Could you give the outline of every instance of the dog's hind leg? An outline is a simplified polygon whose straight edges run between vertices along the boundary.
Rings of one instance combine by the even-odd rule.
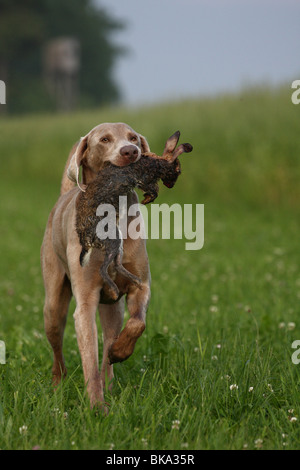
[[[111,391],[113,384],[112,382],[114,377],[113,369],[113,365],[109,363],[108,358],[108,353],[109,349],[113,343],[119,335],[122,328],[124,316],[125,302],[124,301],[124,297],[117,302],[111,305],[105,304],[100,303],[99,307],[99,311],[100,319],[103,335],[103,352],[101,370],[101,379],[103,386],[104,391],[106,387]]]
[[[52,371],[54,386],[58,385],[67,372],[62,351],[63,343],[63,338],[68,309],[72,294],[70,283],[57,257],[52,248],[52,245],[47,243],[47,235],[42,248],[42,268],[45,290],[44,317],[44,323],[46,335],[52,348],[54,361]]]

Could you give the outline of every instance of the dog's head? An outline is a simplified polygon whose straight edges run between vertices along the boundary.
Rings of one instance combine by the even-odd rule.
[[[142,153],[149,152],[150,150],[147,140],[125,123],[105,123],[97,126],[90,131],[86,136],[82,137],[71,159],[67,172],[68,177],[71,181],[76,182],[83,191],[86,185],[95,178],[97,174],[103,167],[107,161],[117,166],[125,166],[138,160]],[[79,181],[79,170],[81,165],[82,167],[82,174],[83,186]]]

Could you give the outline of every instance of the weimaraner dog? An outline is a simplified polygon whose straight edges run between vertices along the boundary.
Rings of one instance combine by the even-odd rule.
[[[74,314],[76,334],[82,362],[83,371],[91,406],[104,403],[104,393],[106,377],[111,388],[113,376],[113,363],[125,360],[132,354],[137,340],[144,331],[146,313],[150,298],[150,271],[144,238],[125,238],[123,243],[123,266],[142,281],[138,287],[112,269],[109,274],[119,289],[120,299],[114,302],[107,294],[99,270],[105,254],[99,249],[93,249],[89,262],[84,268],[79,263],[81,248],[75,226],[77,197],[89,182],[93,181],[106,162],[110,162],[117,166],[125,166],[138,160],[142,153],[151,152],[146,139],[124,123],[105,123],[95,127],[72,148],[63,174],[60,197],[50,214],[47,225],[41,250],[41,260],[45,291],[44,318],[46,335],[53,349],[54,359],[52,371],[54,385],[59,384],[62,377],[66,375],[66,368],[62,351],[64,330],[70,301],[73,294],[77,305]],[[98,308],[103,332],[103,355],[100,372],[98,361],[98,339],[96,323],[96,315]],[[128,207],[139,202],[135,192],[128,194]],[[129,318],[123,330],[124,306],[124,294],[126,298]],[[166,151],[175,149],[178,140],[176,136],[167,143]],[[128,226],[134,218],[128,217]],[[82,174],[80,182],[80,166]]]
[[[46,334],[54,353],[54,362],[52,370],[54,384],[57,385],[66,374],[66,368],[62,351],[64,330],[70,301],[73,294],[76,301],[76,307],[74,315],[76,332],[87,390],[92,406],[103,403],[106,376],[110,386],[113,378],[113,366],[108,359],[108,352],[115,362],[124,360],[132,354],[136,341],[145,329],[145,317],[150,298],[150,274],[145,242],[141,237],[135,240],[130,238],[124,239],[123,266],[141,279],[142,283],[139,288],[115,273],[110,273],[121,294],[125,294],[130,317],[122,331],[124,312],[124,297],[114,303],[103,292],[103,282],[98,270],[104,255],[98,250],[93,250],[89,264],[83,269],[79,262],[81,248],[75,228],[75,203],[80,190],[79,171],[82,167],[82,182],[84,186],[94,179],[103,166],[108,161],[118,166],[124,166],[139,159],[142,153],[151,151],[145,138],[124,123],[105,123],[95,127],[72,148],[63,174],[60,197],[50,214],[47,225],[41,250],[41,261],[45,290],[44,318]],[[101,371],[98,365],[98,340],[96,322],[96,315],[98,307],[103,335],[103,353]],[[128,206],[138,203],[137,193],[133,192],[128,197]],[[128,224],[132,221],[133,217],[128,217]]]

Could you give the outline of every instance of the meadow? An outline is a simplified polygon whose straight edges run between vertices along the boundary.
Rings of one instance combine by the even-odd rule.
[[[276,89],[260,88],[243,90],[239,93],[133,109],[117,108],[96,110],[68,115],[41,115],[21,117],[0,117],[0,158],[2,175],[0,188],[1,252],[0,275],[0,339],[6,343],[6,365],[0,365],[0,449],[104,449],[109,450],[300,449],[300,366],[292,362],[292,343],[300,338],[300,257],[299,244],[300,222],[300,107],[291,103],[289,85]],[[105,395],[111,411],[106,417],[91,410],[86,396],[73,319],[74,300],[71,305],[65,334],[64,351],[69,375],[54,394],[51,383],[52,352],[44,334],[42,309],[44,292],[40,268],[40,247],[48,215],[59,194],[60,181],[67,155],[74,142],[97,124],[106,121],[124,121],[146,136],[153,151],[160,153],[167,138],[179,128],[183,139],[194,144],[193,154],[181,156],[182,174],[173,190],[161,187],[158,203],[205,204],[205,243],[200,251],[185,251],[185,240],[147,240],[152,278],[152,298],[148,312],[146,331],[137,344],[134,354],[124,363],[116,365],[113,392]],[[101,329],[98,321],[100,357],[101,353]]]

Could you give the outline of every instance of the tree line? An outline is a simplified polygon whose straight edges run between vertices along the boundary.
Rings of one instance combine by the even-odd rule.
[[[80,45],[79,96],[79,106],[84,107],[98,106],[117,101],[120,97],[120,92],[112,77],[113,67],[118,57],[125,53],[125,49],[114,44],[111,38],[113,33],[125,27],[124,23],[113,18],[100,6],[96,6],[93,0],[0,0],[0,79],[6,83],[8,112],[15,113],[56,110],[55,100],[48,91],[43,74],[43,49],[46,44],[53,39],[61,37],[68,37],[76,39]]]

